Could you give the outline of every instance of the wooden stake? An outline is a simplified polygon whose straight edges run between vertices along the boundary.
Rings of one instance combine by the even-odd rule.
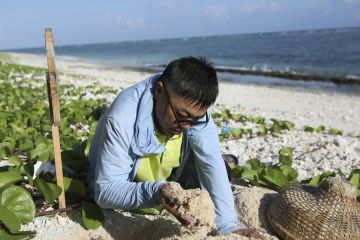
[[[48,71],[47,74],[47,85],[49,102],[50,110],[50,116],[52,127],[52,134],[54,149],[55,164],[57,185],[62,189],[62,191],[59,197],[59,209],[66,208],[65,195],[64,191],[63,176],[61,155],[60,140],[59,131],[59,127],[61,123],[60,116],[60,110],[59,97],[57,89],[57,83],[55,61],[55,55],[52,31],[51,27],[45,30],[45,42],[47,54]]]

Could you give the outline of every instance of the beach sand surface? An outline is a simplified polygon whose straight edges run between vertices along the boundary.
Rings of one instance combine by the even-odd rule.
[[[356,136],[360,131],[360,92],[352,91],[337,91],[335,86],[330,89],[293,87],[278,85],[243,84],[219,80],[220,94],[212,110],[216,111],[228,108],[233,112],[256,116],[262,116],[268,119],[274,118],[282,120],[289,120],[295,124],[295,129],[280,135],[271,135],[224,140],[221,145],[222,153],[232,153],[239,159],[239,165],[244,165],[249,158],[257,158],[266,163],[278,163],[279,149],[285,146],[294,147],[293,167],[299,172],[299,179],[304,179],[326,171],[340,169],[347,175],[353,168],[360,168],[360,140]],[[153,216],[144,216],[132,214],[118,210],[117,211],[105,210],[106,219],[103,227],[97,230],[85,230],[81,227],[80,212],[74,211],[69,219],[58,216],[51,218],[42,217],[35,218],[33,222],[23,226],[23,230],[34,230],[38,232],[36,239],[92,239],[141,239],[140,236],[149,238],[149,234],[166,233],[163,239],[213,239],[203,233],[190,232],[180,226],[177,221],[169,215]],[[149,72],[107,67],[74,59],[64,59],[58,56],[56,64],[60,80],[59,85],[67,83],[82,86],[93,84],[100,86],[110,86],[120,91],[150,76]],[[237,183],[233,183],[235,201],[240,224],[261,228],[266,234],[266,239],[277,239],[273,234],[264,221],[263,213],[267,202],[275,192],[254,187],[241,187]],[[19,64],[41,67],[46,67],[46,56],[28,54],[10,53],[10,61]],[[333,136],[326,133],[311,133],[303,131],[303,125],[334,127],[344,131],[343,136]],[[245,127],[238,123],[230,122],[226,124],[232,127]],[[116,94],[106,96],[109,103],[115,98]],[[45,73],[38,77],[45,82]],[[226,239],[241,239],[231,235]],[[220,239],[225,239],[220,237],[213,237]]]
[[[343,90],[334,86],[329,89],[325,90],[320,87],[318,89],[314,88],[293,87],[277,85],[242,84],[229,81],[220,81],[219,94],[216,104],[223,105],[233,110],[244,114],[259,115],[269,118],[285,119],[294,122],[297,128],[302,129],[304,125],[316,126],[323,125],[340,129],[350,133],[356,133],[360,132],[360,91]],[[152,73],[119,68],[117,69],[90,63],[74,59],[65,59],[58,57],[56,63],[58,71],[66,74],[60,75],[61,82],[79,85],[84,85],[94,83],[104,86],[109,86],[121,90],[149,77]],[[47,67],[46,62],[46,56],[30,54],[11,53],[10,55],[14,62],[25,65]],[[81,78],[74,78],[77,76],[81,76]]]

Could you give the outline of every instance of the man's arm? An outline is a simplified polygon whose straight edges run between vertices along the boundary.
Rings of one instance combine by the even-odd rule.
[[[95,170],[95,200],[102,208],[111,208],[132,209],[154,207],[160,203],[160,192],[161,186],[166,182],[162,181],[134,183],[129,177],[134,163],[129,154],[129,145],[131,136],[128,136],[127,132],[120,126],[116,120],[112,118],[107,118],[104,122],[102,129],[100,129],[97,160]]]
[[[233,194],[232,193],[231,188],[223,159],[221,155],[220,145],[215,125],[210,115],[209,123],[205,126],[198,126],[189,130],[190,144],[195,156],[195,161],[201,185],[208,191],[215,205],[216,221],[217,227],[220,233],[227,234],[239,228],[237,221],[237,215],[235,210]]]

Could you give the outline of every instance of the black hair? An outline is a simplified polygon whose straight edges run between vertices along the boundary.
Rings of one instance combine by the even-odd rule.
[[[184,57],[173,61],[169,63],[162,74],[159,79],[162,81],[167,89],[171,88],[172,92],[176,95],[184,98],[202,109],[210,107],[215,101],[218,95],[218,82],[216,72],[212,63],[208,61],[205,57],[194,57],[190,56],[188,57]]]

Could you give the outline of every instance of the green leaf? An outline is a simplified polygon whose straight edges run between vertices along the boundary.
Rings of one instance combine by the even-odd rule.
[[[221,114],[216,112],[215,112],[213,113],[212,114],[212,118],[216,119],[221,117]]]
[[[325,172],[320,175],[315,176],[309,181],[309,185],[315,186],[319,186],[323,181],[329,177],[335,177],[336,173],[334,172],[333,172],[327,171],[329,172]]]
[[[1,231],[0,229],[0,239],[9,240],[26,240],[34,238],[36,234],[36,232],[30,231],[19,231],[12,233],[8,232],[6,229],[2,229]]]
[[[56,184],[56,176],[50,172],[47,172],[43,171],[37,176],[46,182],[48,183],[52,183]]]
[[[243,134],[246,134],[250,136],[251,138],[252,133],[252,129],[250,128],[245,128],[243,129],[242,130]]]
[[[70,192],[80,196],[80,197],[85,198],[86,192],[86,190],[84,184],[80,181],[76,179],[65,177],[64,178],[64,188],[65,192]]]
[[[335,177],[336,175],[336,173],[334,172],[329,171],[322,173],[320,176],[321,181],[324,180],[329,177]]]
[[[292,165],[293,149],[294,148],[288,147],[284,147],[279,150],[279,162],[285,165],[291,166]]]
[[[238,166],[234,163],[230,162],[231,163],[227,163],[231,170],[235,168],[236,167]]]
[[[360,174],[360,169],[352,169],[349,175],[349,179],[350,178],[355,174]]]
[[[21,224],[20,220],[18,218],[15,214],[5,207],[1,205],[0,206],[0,222],[2,222],[10,232],[15,232],[20,230]]]
[[[82,214],[82,219],[86,229],[96,229],[100,227],[105,218],[103,213],[100,207],[96,204],[92,202],[89,202],[83,201]]]
[[[316,175],[318,176],[315,176],[310,180],[308,184],[314,186],[319,186],[320,180],[320,175]]]
[[[34,184],[37,189],[41,192],[44,197],[46,202],[50,204],[52,204],[58,197],[61,193],[61,188],[55,184],[51,183],[48,183],[44,180],[38,177],[34,180]]]
[[[255,158],[251,159],[250,159],[245,162],[250,165],[253,170],[258,170],[260,168],[264,168],[264,166],[260,161],[259,159]]]
[[[34,165],[30,162],[28,162],[28,163],[21,166],[20,171],[21,169],[21,174],[26,174],[27,178],[28,176],[28,181],[31,186],[33,186],[33,181],[34,169]]]
[[[316,128],[315,127],[315,132],[320,132],[325,131],[326,127],[325,129],[325,126],[321,125],[319,126]]]
[[[0,150],[4,150],[7,155],[11,155],[14,151],[15,147],[15,142],[5,141],[7,142],[4,142],[0,143]]]
[[[345,175],[344,174],[340,168],[339,169],[338,167],[337,172],[340,176],[342,178],[344,178]]]
[[[21,174],[27,174],[33,176],[34,172],[34,165],[31,163],[29,162],[21,166],[20,170]]]
[[[277,122],[274,122],[270,129],[271,132],[274,133],[280,134],[282,129],[281,125]]]
[[[23,162],[21,158],[17,156],[11,156],[10,158],[9,156],[8,162],[14,164],[15,166],[19,166],[23,164]]]
[[[242,116],[241,114],[232,114],[231,116],[234,121],[240,121],[240,120]]]
[[[264,124],[265,120],[265,118],[261,116],[257,116],[253,118],[253,122],[257,124]]]
[[[224,109],[226,110],[223,110],[221,114],[221,118],[226,119],[231,117],[231,114],[229,109]]]
[[[314,128],[306,125],[304,127],[304,131],[307,132],[313,132],[316,130]]]
[[[24,188],[17,186],[12,186],[3,190],[1,196],[0,201],[0,205],[7,208],[9,210],[17,216],[20,221],[24,223],[30,222],[34,219],[36,208],[35,210],[35,205],[29,192],[27,192]]]
[[[268,130],[265,125],[266,124],[260,124],[257,130],[257,134],[261,136],[265,136],[266,135]]]
[[[328,131],[329,134],[332,135],[342,135],[343,133],[344,132],[335,128],[330,128]]]
[[[292,130],[294,126],[294,124],[292,122],[288,121],[282,121],[281,123],[282,129],[287,130]]]
[[[231,129],[230,133],[234,138],[238,138],[237,139],[242,137],[242,129]]]
[[[31,151],[30,156],[31,159],[36,159],[34,158],[38,157],[40,161],[45,162],[48,160],[50,155],[48,147],[46,143],[42,142],[37,145],[36,148]]]
[[[234,178],[241,178],[241,174],[246,170],[246,168],[242,166],[238,166],[234,168],[231,171],[231,177]]]
[[[34,148],[34,145],[32,140],[29,139],[24,142],[20,144],[19,149],[20,151],[24,152]]]
[[[349,176],[349,181],[350,181],[352,185],[357,186],[355,187],[360,188],[360,169],[356,169],[352,170]]]
[[[287,178],[284,175],[281,171],[281,170],[274,168],[268,168],[266,172],[263,176],[263,178],[271,184],[276,187],[284,187],[288,182]]]
[[[280,166],[280,169],[284,175],[287,179],[287,180],[292,182],[297,180],[298,174],[296,170],[292,167],[288,165],[284,165]]]
[[[62,159],[65,164],[72,169],[76,171],[80,171],[84,169],[88,162],[88,160],[84,153],[81,152],[80,149],[75,149],[71,150],[68,150],[62,151],[61,156],[62,154]]]
[[[11,185],[12,185],[17,182],[23,179],[18,169],[16,168],[11,168],[4,172],[0,172],[0,189],[2,189]]]
[[[257,181],[259,178],[258,172],[255,170],[251,169],[247,169],[243,171],[241,175],[242,178],[252,181]]]

